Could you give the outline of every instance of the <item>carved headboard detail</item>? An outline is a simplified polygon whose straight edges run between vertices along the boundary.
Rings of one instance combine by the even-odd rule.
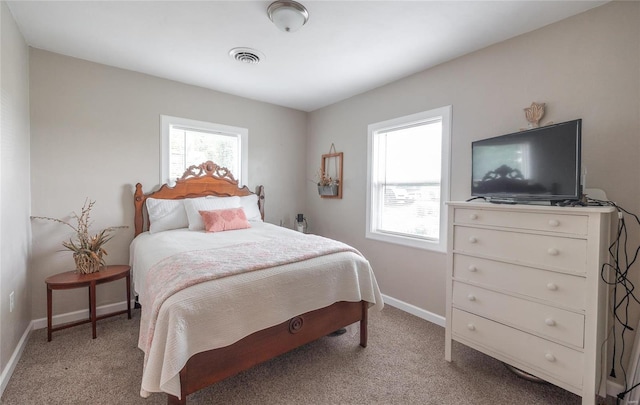
[[[238,181],[234,177],[230,170],[225,167],[222,167],[211,161],[207,161],[199,165],[193,165],[187,168],[181,178],[176,181],[184,180],[191,177],[196,177],[209,176],[221,179],[225,179],[229,181],[234,184],[238,184]]]

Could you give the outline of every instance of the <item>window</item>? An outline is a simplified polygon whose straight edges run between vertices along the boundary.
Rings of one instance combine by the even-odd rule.
[[[247,157],[248,129],[187,119],[161,115],[161,183],[173,181],[182,176],[188,166],[201,164],[206,161],[210,160],[222,167],[228,168],[241,185],[247,184]]]
[[[451,105],[428,111],[369,125],[368,130],[368,167],[367,226],[366,237],[373,239],[433,250],[446,251],[446,211],[444,203],[449,198],[449,172]]]

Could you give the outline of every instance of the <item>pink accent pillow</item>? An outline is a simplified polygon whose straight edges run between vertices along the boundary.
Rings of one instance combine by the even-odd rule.
[[[217,232],[231,230],[251,228],[251,227],[242,208],[232,208],[230,209],[225,209],[205,211],[199,211],[204,223],[206,232]]]

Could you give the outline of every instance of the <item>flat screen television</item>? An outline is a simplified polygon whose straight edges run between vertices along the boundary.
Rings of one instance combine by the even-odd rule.
[[[581,119],[570,121],[522,131],[472,142],[472,196],[481,197],[494,202],[521,202],[546,201],[553,202],[569,200],[574,201],[581,199]]]

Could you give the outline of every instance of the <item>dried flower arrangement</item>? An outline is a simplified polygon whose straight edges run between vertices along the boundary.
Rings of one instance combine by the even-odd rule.
[[[339,180],[326,175],[324,169],[320,168],[317,174],[318,181],[317,184],[319,186],[332,186],[337,185],[339,184]]]
[[[78,226],[74,226],[70,223],[56,218],[36,216],[30,217],[33,219],[42,219],[57,222],[68,226],[76,232],[76,238],[62,243],[65,248],[73,252],[73,256],[76,264],[76,270],[81,273],[91,273],[99,271],[100,267],[105,265],[104,257],[107,253],[103,246],[113,237],[112,233],[116,230],[129,227],[123,226],[109,227],[90,237],[89,229],[92,223],[90,220],[90,215],[95,202],[86,199],[81,211],[80,215],[74,212],[71,217],[76,220]]]
[[[321,196],[334,196],[338,195],[339,180],[326,175],[322,167],[317,174],[318,182],[317,180],[318,192]]]

